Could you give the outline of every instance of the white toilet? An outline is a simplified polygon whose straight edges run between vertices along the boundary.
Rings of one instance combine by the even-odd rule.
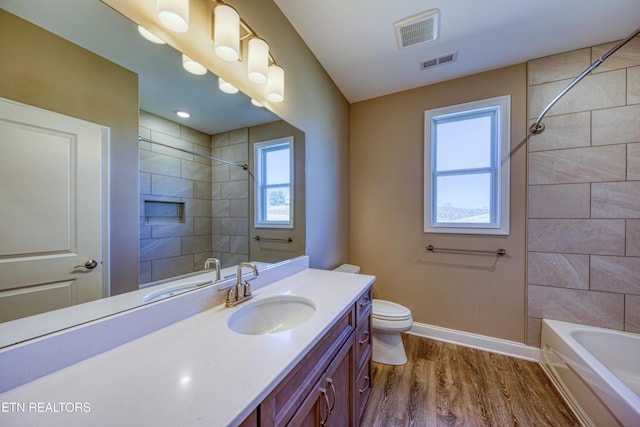
[[[373,299],[372,324],[372,359],[374,362],[391,365],[402,365],[407,362],[407,358],[401,336],[401,333],[409,330],[413,324],[411,313],[409,309],[399,304],[385,300]],[[334,269],[336,271],[358,274],[360,271],[360,267],[350,264],[344,264]]]

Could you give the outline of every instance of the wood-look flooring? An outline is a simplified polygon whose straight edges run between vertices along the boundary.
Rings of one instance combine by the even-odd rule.
[[[361,427],[428,426],[581,426],[537,363],[406,334],[402,334],[409,362],[401,367],[373,363],[372,391],[361,423]]]

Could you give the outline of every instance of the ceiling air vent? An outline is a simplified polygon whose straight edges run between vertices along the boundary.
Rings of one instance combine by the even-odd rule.
[[[439,32],[439,9],[430,9],[430,10],[414,15],[394,23],[395,34],[398,48],[401,49],[419,45],[437,39]]]
[[[458,53],[457,51],[452,53],[420,62],[420,70],[424,70],[430,68],[440,65],[455,62],[457,59]]]

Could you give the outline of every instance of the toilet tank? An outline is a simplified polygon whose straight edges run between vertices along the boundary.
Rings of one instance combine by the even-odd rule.
[[[343,264],[332,270],[335,271],[344,272],[346,273],[359,274],[360,270],[360,267],[356,265],[348,264]]]

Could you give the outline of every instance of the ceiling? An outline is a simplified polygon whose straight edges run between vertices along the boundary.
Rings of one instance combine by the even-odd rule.
[[[347,99],[351,103],[522,62],[541,57],[625,38],[640,26],[640,0],[390,0],[274,0],[321,63]],[[440,37],[432,42],[400,50],[396,46],[393,23],[432,8],[440,8]],[[420,71],[420,62],[458,51],[457,61]]]

